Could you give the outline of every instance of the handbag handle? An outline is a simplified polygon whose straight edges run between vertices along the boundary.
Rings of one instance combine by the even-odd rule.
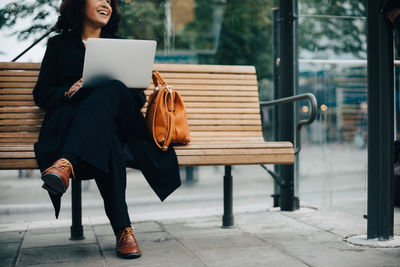
[[[168,87],[167,83],[165,81],[159,72],[155,71],[152,75],[153,83],[155,87],[158,87],[160,83],[162,87]]]

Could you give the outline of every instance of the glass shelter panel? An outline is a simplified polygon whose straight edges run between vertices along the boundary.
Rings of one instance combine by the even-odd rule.
[[[368,136],[367,95],[366,29],[365,6],[359,1],[315,1],[301,0],[299,4],[299,93],[311,92],[317,97],[318,105],[318,113],[317,120],[309,127],[303,130],[303,149],[299,157],[298,193],[303,203],[312,203],[316,205],[328,206],[362,215],[366,213],[367,182],[367,140]],[[308,109],[306,105],[300,104],[298,108],[298,117],[302,118]]]

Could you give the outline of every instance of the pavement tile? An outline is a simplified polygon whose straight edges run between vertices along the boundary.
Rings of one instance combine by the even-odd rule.
[[[110,224],[106,224],[104,225],[94,225],[94,230],[97,237],[105,235],[114,235],[113,229],[112,228]]]
[[[382,266],[395,264],[399,264],[399,259],[384,253],[379,250],[352,246],[344,242],[341,237],[327,232],[318,230],[317,229],[313,232],[301,233],[295,231],[291,232],[288,231],[282,232],[277,231],[268,233],[259,234],[259,236],[286,254],[297,258],[313,266]]]
[[[33,234],[27,234],[24,239],[22,244],[22,248],[41,247],[50,247],[55,246],[74,245],[96,243],[96,240],[93,231],[85,231],[84,235],[86,239],[82,240],[70,240],[70,232],[57,232],[51,230],[51,233]]]
[[[55,246],[49,247],[27,248],[21,250],[20,258],[18,264],[20,265],[51,264],[51,263],[55,264],[73,262],[72,266],[86,266],[86,263],[92,263],[103,259],[100,254],[97,244],[88,244],[84,245],[66,246]],[[77,265],[76,262],[82,263],[82,265]]]
[[[352,235],[366,234],[367,224],[367,220],[360,216],[356,216],[351,214],[345,213],[339,211],[325,210],[318,210],[318,212],[310,213],[304,213],[299,211],[291,212],[284,212],[283,214],[296,220],[319,228],[336,234],[344,237]],[[343,218],[347,218],[344,221]]]
[[[296,231],[300,233],[305,232],[313,231],[317,230],[313,227],[303,223],[300,223],[294,219],[281,214],[283,213],[272,211],[266,211],[268,212],[239,214],[235,216],[235,223],[237,227],[247,232],[256,234],[274,232],[290,231],[291,232]]]
[[[157,246],[153,246],[148,249],[145,244],[141,244],[142,255],[140,258],[129,260],[118,258],[115,251],[105,251],[104,254],[106,258],[106,265],[115,267],[122,266],[202,266],[200,262],[194,257],[185,249],[181,246],[177,240],[173,239],[169,239],[158,243]]]
[[[0,267],[11,267],[13,264],[14,258],[5,258],[1,257],[0,260]]]
[[[147,221],[145,222],[136,222],[138,223],[133,222],[132,224],[135,233],[144,232],[158,232],[162,231],[161,225],[153,221]]]
[[[1,232],[0,235],[0,243],[7,242],[20,242],[23,237],[25,233],[25,231],[14,231],[12,232]]]
[[[377,248],[376,250],[380,251],[384,253],[392,256],[395,257],[399,258],[399,266],[400,264],[400,248]]]
[[[17,254],[20,243],[21,242],[2,242],[0,245],[0,259],[5,258],[14,258]]]
[[[261,247],[267,245],[267,243],[258,238],[253,235],[248,234],[244,233],[245,234],[240,234],[234,235],[232,234],[224,236],[199,236],[195,237],[181,238],[180,241],[190,250],[196,253],[200,250],[208,250],[228,248],[245,248],[261,246]]]
[[[38,229],[28,229],[27,232],[27,236],[35,235],[50,234],[69,233],[70,233],[70,226],[66,227],[53,227]],[[84,236],[87,233],[85,232],[92,231],[92,229],[90,225],[83,225]]]
[[[88,261],[81,261],[65,262],[59,263],[61,262],[44,264],[24,265],[18,265],[18,267],[54,267],[55,265],[58,267],[75,267],[79,266],[90,267],[104,267],[105,265],[104,260],[93,260]]]
[[[206,265],[211,267],[213,266],[217,267],[226,266],[235,267],[252,266],[260,266],[264,267],[273,266],[287,266],[294,267],[307,266],[307,265],[298,260],[291,257],[268,245],[261,247],[237,247],[233,248],[227,247],[221,247],[217,249],[203,250],[195,253]]]
[[[211,236],[219,235],[240,234],[241,232],[240,228],[235,227],[227,229],[221,228],[220,220],[217,222],[216,220],[197,222],[189,222],[185,220],[185,222],[179,222],[181,223],[166,224],[162,223],[166,231],[167,231],[172,235],[178,238],[185,237],[189,237],[193,236],[193,237],[201,235],[203,236],[208,235],[213,235]]]
[[[167,225],[171,224],[182,223],[183,220],[187,223],[191,223],[189,224],[195,223],[199,223],[214,222],[219,223],[219,226],[221,226],[221,216],[205,216],[201,217],[191,217],[183,219],[181,218],[177,219],[170,219],[164,220],[161,222],[159,222],[163,225]]]

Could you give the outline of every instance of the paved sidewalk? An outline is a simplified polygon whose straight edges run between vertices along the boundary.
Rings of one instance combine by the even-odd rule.
[[[84,227],[86,239],[81,241],[69,241],[69,227],[48,228],[30,227],[26,231],[0,232],[0,266],[168,266],[400,266],[400,248],[376,248],[356,247],[342,240],[346,236],[365,234],[366,220],[348,213],[336,212],[329,210],[318,210],[310,208],[303,208],[294,212],[281,212],[275,209],[259,212],[241,213],[235,214],[235,227],[230,229],[221,229],[221,216],[207,216],[182,219],[134,222],[136,235],[143,254],[140,259],[126,260],[118,258],[115,253],[115,238],[109,224],[86,224]],[[395,210],[396,221],[399,221],[400,209]],[[395,227],[398,236],[400,227]]]

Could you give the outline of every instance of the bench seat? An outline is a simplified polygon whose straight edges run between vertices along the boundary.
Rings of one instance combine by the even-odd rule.
[[[249,66],[193,65],[175,64],[155,64],[154,70],[159,71],[171,86],[180,93],[186,106],[192,142],[185,146],[175,146],[179,164],[183,166],[228,165],[259,164],[292,164],[294,160],[294,152],[293,145],[289,142],[267,142],[263,141],[256,72],[254,67]],[[32,90],[36,82],[40,67],[39,63],[8,63],[0,63],[0,169],[33,169],[38,167],[33,152],[33,144],[37,139],[43,118],[44,112],[35,106],[32,95]],[[153,84],[145,92],[147,96],[152,92]],[[142,110],[145,114],[147,103]]]

